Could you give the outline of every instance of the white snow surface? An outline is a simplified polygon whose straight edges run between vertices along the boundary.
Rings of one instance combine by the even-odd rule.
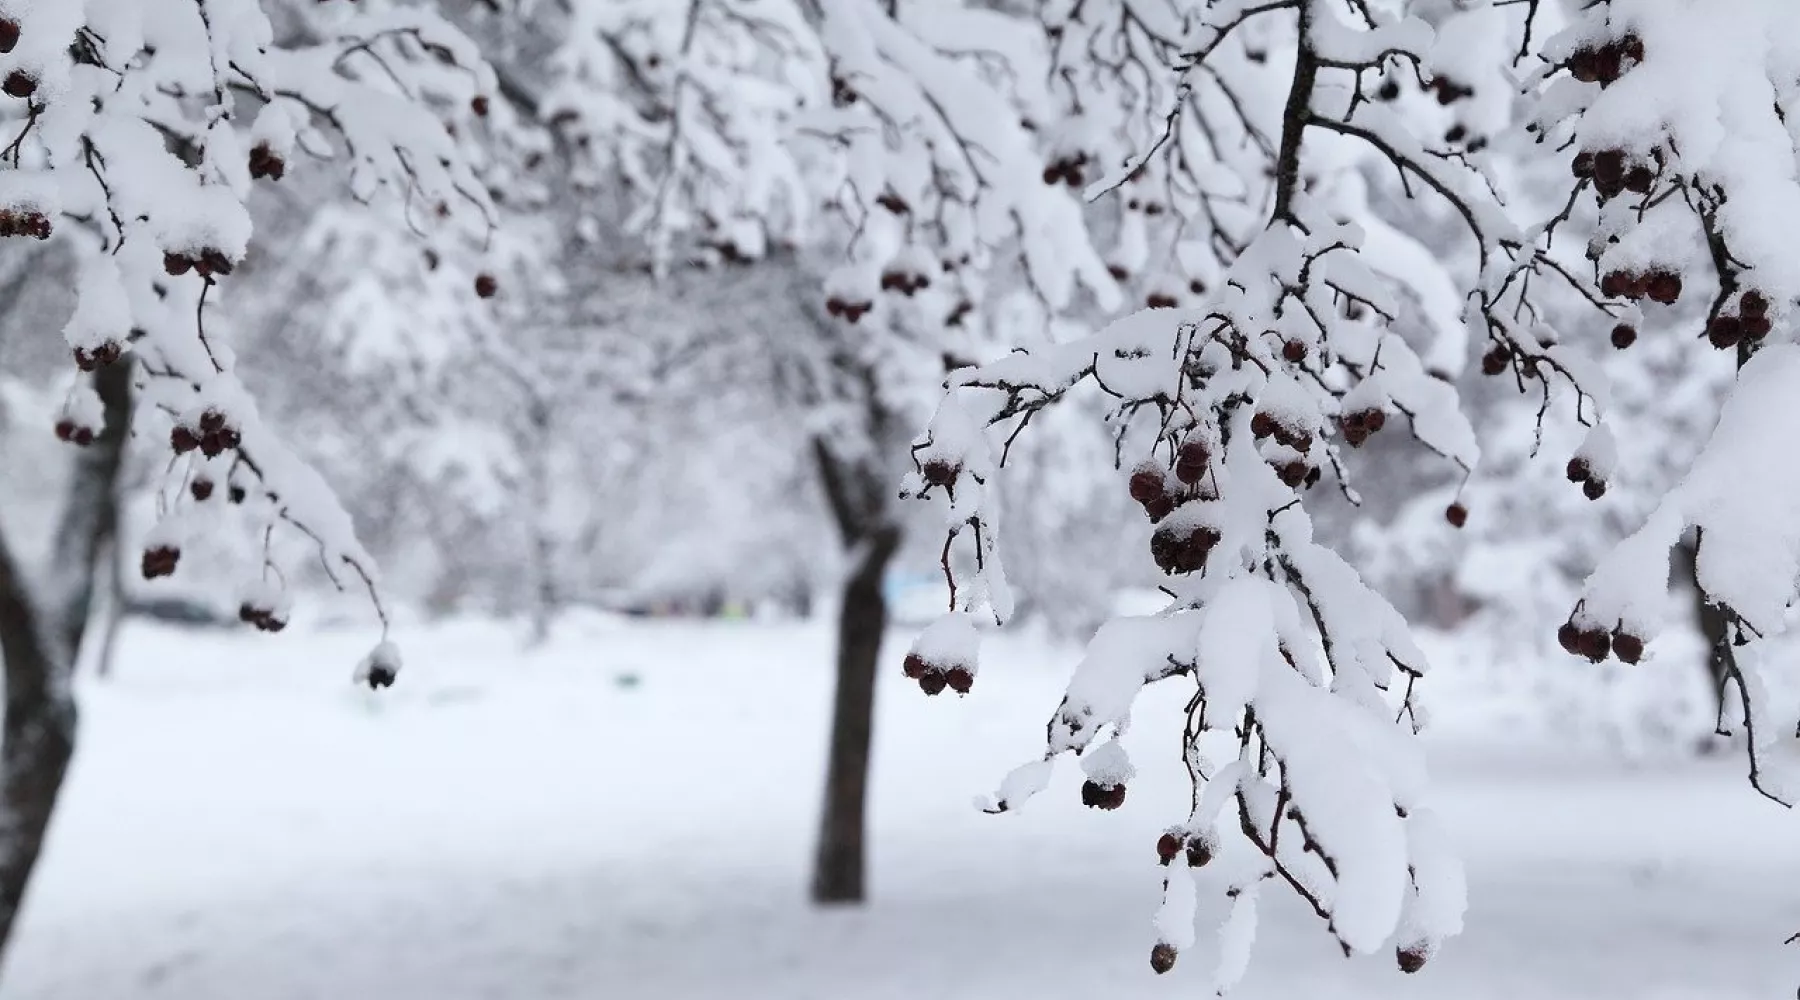
[[[1138,769],[1126,804],[1114,813],[1082,808],[1079,768],[1059,768],[1029,811],[984,816],[968,805],[1037,734],[1081,652],[1007,634],[986,640],[981,684],[969,699],[924,699],[898,669],[910,635],[889,637],[879,695],[871,805],[871,904],[823,912],[805,899],[831,692],[827,625],[627,623],[602,617],[567,620],[545,646],[525,652],[521,633],[489,622],[400,628],[409,666],[395,687],[378,695],[343,684],[344,668],[367,652],[368,630],[299,620],[279,637],[128,626],[115,678],[81,684],[82,743],[20,926],[3,991],[17,1000],[936,1000],[1205,996],[1220,968],[1226,858],[1198,872],[1197,933],[1168,977],[1152,975],[1161,868],[1153,844],[1190,809],[1180,759],[1131,744],[1171,732],[1184,695],[1169,686],[1146,689],[1133,715],[1143,724],[1124,738]],[[1522,735],[1430,635],[1438,723],[1425,741],[1432,769],[1434,855],[1458,854],[1468,868],[1467,932],[1448,941],[1420,974],[1395,970],[1392,949],[1347,961],[1319,922],[1289,891],[1262,893],[1255,952],[1233,997],[1728,1000],[1788,996],[1800,981],[1800,954],[1780,941],[1800,926],[1798,819],[1758,798],[1745,785],[1741,754],[1631,766]],[[1249,924],[1232,925],[1227,959],[1240,959]],[[1414,918],[1451,919],[1437,901],[1417,900]]]

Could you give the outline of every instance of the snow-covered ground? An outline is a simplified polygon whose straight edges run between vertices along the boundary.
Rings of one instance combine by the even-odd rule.
[[[1020,815],[981,816],[970,801],[1033,751],[1074,653],[1021,638],[991,641],[972,697],[925,699],[891,668],[884,673],[874,785],[872,905],[822,913],[804,903],[829,697],[826,631],[797,625],[589,622],[568,626],[546,649],[523,653],[513,632],[474,622],[410,634],[402,685],[376,698],[344,683],[370,637],[360,630],[263,636],[134,629],[115,680],[83,685],[83,745],[0,992],[18,1000],[437,1000],[546,998],[799,1000],[1191,997],[1207,987],[1207,932],[1168,978],[1153,977],[1146,962],[1160,880],[1152,849],[1159,828],[1185,811],[1185,786],[1154,744],[1176,745],[1166,697],[1139,715],[1131,742],[1143,773],[1116,814],[1082,809],[1072,768]],[[1754,797],[1736,757],[1623,764],[1590,751],[1555,750],[1495,722],[1470,684],[1440,677],[1433,755],[1436,798],[1470,865],[1469,929],[1417,977],[1400,976],[1390,954],[1346,962],[1310,914],[1270,891],[1244,998],[1765,998],[1790,995],[1800,983],[1800,950],[1780,944],[1800,923],[1800,819]]]

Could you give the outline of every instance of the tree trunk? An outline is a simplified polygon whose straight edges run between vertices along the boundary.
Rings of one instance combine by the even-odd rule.
[[[813,899],[821,903],[861,902],[865,897],[865,816],[876,682],[880,650],[887,623],[887,609],[882,588],[884,572],[900,542],[900,530],[892,525],[882,525],[861,543],[843,588],[837,635],[836,683],[822,819],[812,886]]]
[[[27,890],[75,746],[76,710],[69,684],[75,655],[91,609],[96,555],[116,526],[118,481],[129,420],[131,364],[123,362],[105,367],[94,378],[105,408],[106,424],[91,446],[77,451],[52,549],[52,584],[46,602],[36,601],[0,530],[0,658],[4,664],[4,714],[0,721],[0,958],[4,953]]]
[[[888,514],[889,484],[882,468],[846,460],[832,453],[827,444],[815,441],[815,456],[823,487],[852,562],[842,590],[837,636],[836,683],[822,814],[811,891],[816,903],[856,903],[865,899],[865,815],[878,660],[888,617],[882,585],[885,570],[901,543],[901,529]]]

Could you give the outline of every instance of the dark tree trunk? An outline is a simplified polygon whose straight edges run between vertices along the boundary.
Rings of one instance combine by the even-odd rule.
[[[825,444],[816,442],[815,453],[822,483],[852,562],[842,590],[837,636],[836,683],[821,823],[811,887],[812,898],[819,903],[856,903],[866,896],[865,816],[878,660],[888,617],[882,586],[884,573],[901,542],[901,530],[887,515],[888,482],[880,469],[845,461],[832,454]]]
[[[49,594],[37,600],[0,531],[0,660],[4,660],[4,715],[0,722],[0,958],[9,939],[27,891],[74,748],[77,712],[69,685],[76,652],[91,609],[96,556],[115,528],[118,508],[116,493],[129,418],[130,363],[122,362],[103,368],[94,378],[105,408],[106,425],[91,446],[77,451],[52,549]]]

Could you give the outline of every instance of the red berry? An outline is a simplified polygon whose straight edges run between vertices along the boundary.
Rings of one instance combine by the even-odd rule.
[[[1597,663],[1604,661],[1609,654],[1611,646],[1610,637],[1606,631],[1598,629],[1582,631],[1577,641],[1579,653],[1591,661]]]
[[[1672,304],[1678,300],[1682,292],[1683,286],[1681,277],[1673,272],[1659,271],[1648,276],[1645,287],[1647,296],[1654,301],[1665,305]]]
[[[1622,662],[1629,664],[1637,664],[1640,660],[1644,651],[1643,638],[1621,631],[1614,634],[1612,638],[1612,650]]]
[[[1210,449],[1206,441],[1196,437],[1189,439],[1182,444],[1178,452],[1175,473],[1177,480],[1190,485],[1202,478],[1210,462]]]
[[[923,676],[930,667],[925,660],[916,653],[908,653],[903,662],[903,673],[906,677],[916,680]]]
[[[1150,966],[1156,974],[1164,974],[1168,972],[1174,967],[1177,956],[1177,951],[1173,946],[1163,942],[1159,942],[1152,948],[1150,956]]]
[[[1213,853],[1208,844],[1199,837],[1194,837],[1189,839],[1186,845],[1187,862],[1190,868],[1199,868],[1207,866],[1213,858]]]
[[[973,676],[965,667],[958,666],[952,668],[944,673],[944,680],[948,687],[957,694],[967,695],[972,688]]]
[[[1291,363],[1297,364],[1303,361],[1308,355],[1308,347],[1304,342],[1297,340],[1288,340],[1283,344],[1282,352],[1284,359]]]
[[[17,21],[7,18],[0,20],[0,54],[11,53],[15,48],[20,38],[21,28]]]
[[[1584,458],[1574,457],[1569,460],[1566,467],[1566,477],[1570,482],[1579,483],[1587,481],[1591,475],[1590,467]]]
[[[1766,315],[1769,305],[1767,298],[1755,289],[1744,292],[1739,303],[1740,313],[1746,317],[1760,317]]]
[[[1412,974],[1421,970],[1427,961],[1427,952],[1422,946],[1398,947],[1396,954],[1399,968],[1403,973]]]
[[[1454,503],[1446,508],[1445,515],[1446,519],[1452,526],[1460,529],[1465,526],[1468,516],[1468,509],[1460,503]]]
[[[202,502],[210,498],[214,491],[215,485],[212,480],[205,478],[196,478],[190,484],[190,493],[196,501]]]
[[[1611,333],[1611,342],[1614,347],[1621,350],[1628,348],[1634,343],[1637,337],[1637,332],[1634,326],[1622,323],[1615,326]]]
[[[9,96],[20,99],[25,99],[31,97],[37,89],[37,80],[23,70],[15,69],[8,74],[0,85],[0,89]]]
[[[184,425],[177,425],[171,430],[170,440],[171,446],[176,454],[183,454],[192,451],[200,445],[200,438],[189,428]]]
[[[1607,485],[1604,480],[1590,478],[1583,485],[1583,493],[1590,500],[1598,500],[1606,493]]]
[[[1160,467],[1147,461],[1136,468],[1130,477],[1128,485],[1130,495],[1137,503],[1147,505],[1166,493],[1164,473]]]
[[[1164,833],[1157,842],[1156,851],[1160,864],[1169,865],[1181,851],[1183,846],[1182,838],[1173,833]]]
[[[1562,624],[1557,631],[1557,640],[1564,650],[1572,655],[1579,655],[1581,651],[1581,631],[1571,620]]]
[[[486,117],[489,112],[489,99],[485,96],[479,95],[472,98],[470,105],[472,113],[478,117]]]
[[[928,485],[947,488],[954,484],[960,470],[960,466],[941,458],[933,458],[924,463],[921,470],[923,478]]]
[[[1251,428],[1253,436],[1259,440],[1270,436],[1276,432],[1277,428],[1276,420],[1268,414],[1263,412],[1258,412],[1252,417]]]
[[[1491,376],[1497,376],[1508,368],[1511,358],[1511,352],[1503,346],[1496,346],[1485,353],[1482,359],[1481,368],[1484,375]]]
[[[924,672],[918,679],[919,688],[928,696],[934,696],[942,692],[946,686],[947,681],[945,675],[942,671],[932,668]]]
[[[477,296],[483,299],[488,299],[497,295],[498,287],[497,279],[490,274],[482,273],[477,276],[474,281],[474,289]]]
[[[1735,346],[1742,340],[1744,332],[1743,322],[1739,317],[1728,315],[1718,315],[1708,324],[1707,335],[1709,342],[1718,349],[1728,349]]]

